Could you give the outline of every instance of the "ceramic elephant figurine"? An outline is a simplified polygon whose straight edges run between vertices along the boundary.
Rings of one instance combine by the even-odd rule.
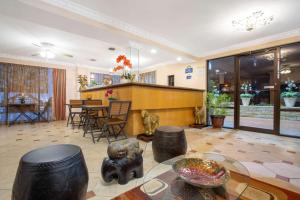
[[[139,142],[135,139],[129,139],[121,141],[116,142],[109,144],[107,152],[109,157],[105,158],[102,163],[101,172],[104,182],[111,182],[114,178],[118,179],[118,184],[126,184],[132,178],[138,178],[143,177],[143,162],[142,151],[139,147]]]
[[[114,160],[109,158],[105,158],[102,163],[101,173],[104,181],[107,182],[111,182],[114,178],[118,179],[118,183],[122,185],[127,184],[130,179],[135,178],[139,178],[143,177],[143,159],[141,155],[142,154],[137,154],[134,159],[129,159],[126,157],[120,159],[116,159]]]

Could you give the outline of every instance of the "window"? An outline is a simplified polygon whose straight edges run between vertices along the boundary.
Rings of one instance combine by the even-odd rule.
[[[120,76],[118,75],[112,75],[108,74],[98,73],[91,72],[90,77],[90,84],[93,85],[97,85],[102,86],[100,85],[105,85],[104,82],[109,82],[111,84],[116,84],[120,83]]]
[[[140,76],[140,82],[144,83],[155,84],[156,84],[156,71],[150,71],[152,72],[141,73]]]
[[[174,85],[175,80],[175,76],[173,75],[169,75],[168,78],[168,86],[174,86],[175,84]]]

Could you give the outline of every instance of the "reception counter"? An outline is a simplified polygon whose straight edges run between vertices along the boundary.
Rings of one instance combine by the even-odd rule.
[[[187,126],[194,123],[194,117],[193,113],[195,106],[203,107],[203,90],[180,87],[174,87],[159,85],[136,83],[127,83],[123,84],[120,84],[103,87],[87,89],[81,91],[81,99],[102,99],[104,105],[108,105],[108,99],[104,97],[107,89],[113,89],[113,96],[120,100],[128,100],[132,101],[131,111],[130,112],[127,125],[125,130],[128,135],[136,135],[144,132],[144,129],[141,116],[141,110],[146,110],[159,116],[160,120],[160,126],[164,125]]]

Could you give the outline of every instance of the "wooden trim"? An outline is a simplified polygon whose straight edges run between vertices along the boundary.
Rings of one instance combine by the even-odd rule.
[[[95,88],[92,88],[79,91],[82,92],[95,91],[101,89],[106,89],[120,87],[136,86],[147,87],[161,88],[172,89],[187,90],[192,91],[206,91],[202,89],[198,89],[185,87],[169,86],[153,84],[141,83],[132,82],[134,83],[131,83],[118,84],[107,86]]]
[[[273,117],[274,115],[273,124],[274,134],[277,135],[279,135],[280,129],[280,78],[281,78],[279,73],[280,69],[280,57],[281,59],[280,51],[280,47],[277,47],[275,51],[274,52],[274,61],[273,65],[274,71],[274,86],[275,84],[274,91],[274,110]]]

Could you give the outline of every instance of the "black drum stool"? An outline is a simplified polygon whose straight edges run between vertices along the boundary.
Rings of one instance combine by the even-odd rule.
[[[185,154],[187,150],[187,146],[186,137],[184,131],[184,129],[178,127],[172,126],[162,126],[158,128],[157,128],[154,134],[153,140],[152,143],[152,147],[154,158],[157,162],[162,162],[177,156]]]
[[[27,153],[21,158],[13,186],[12,196],[11,200],[84,200],[86,195],[88,183],[88,173],[85,161],[80,147],[73,145],[63,144],[61,145],[54,145],[36,149]]]

